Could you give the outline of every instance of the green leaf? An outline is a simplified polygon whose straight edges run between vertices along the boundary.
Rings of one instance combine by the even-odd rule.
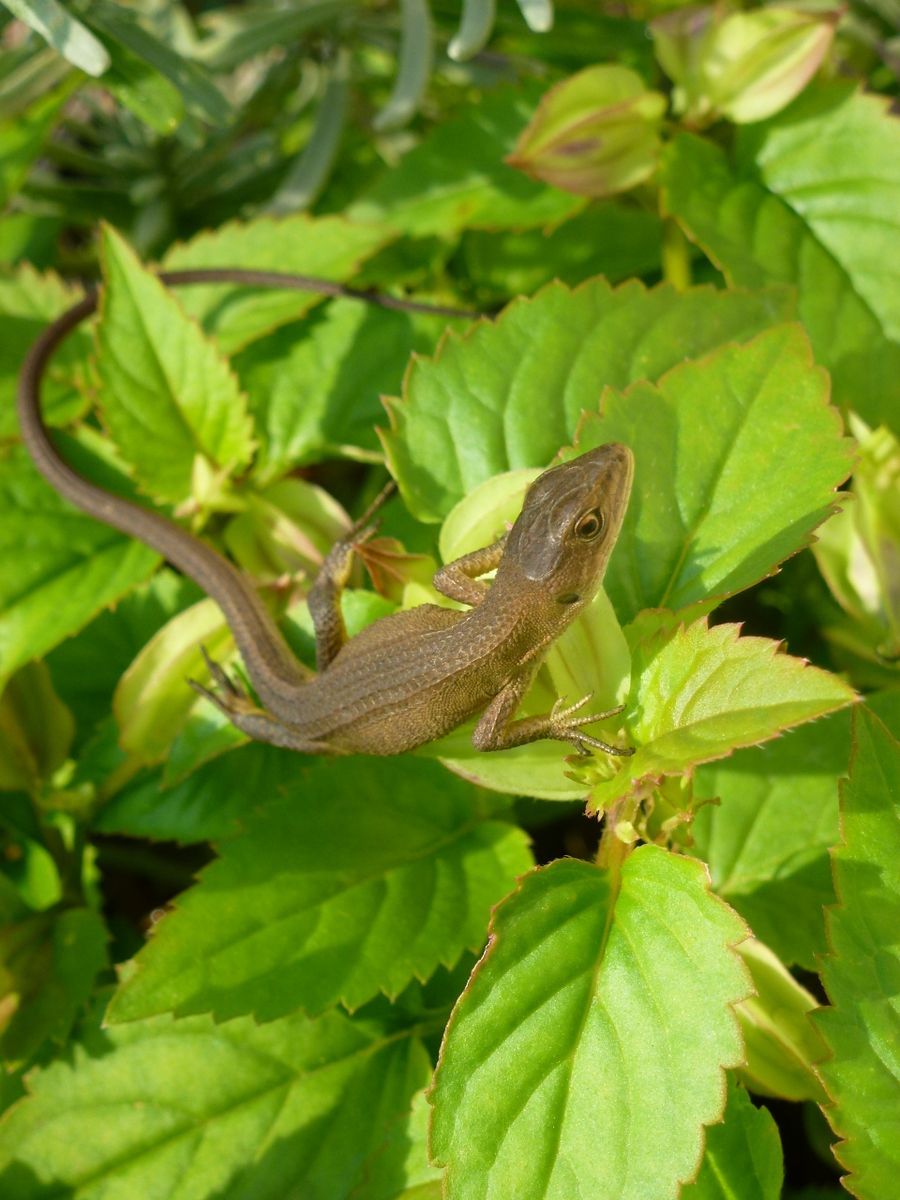
[[[15,437],[18,430],[15,401],[19,370],[30,346],[48,324],[77,302],[80,293],[66,285],[54,274],[41,274],[24,262],[14,273],[0,278],[0,439]],[[42,391],[42,411],[46,422],[51,425],[63,425],[79,415],[86,406],[86,398],[79,389],[85,386],[91,343],[90,332],[82,325],[72,332],[53,356],[44,376]]]
[[[179,53],[140,24],[133,12],[121,5],[104,0],[92,0],[83,18],[91,27],[120,44],[135,57],[145,62],[167,80],[180,92],[187,110],[196,116],[215,125],[225,125],[232,117],[231,106],[202,66]]]
[[[749,977],[730,947],[746,934],[741,921],[708,892],[701,865],[645,845],[627,858],[617,887],[609,874],[581,861],[562,860],[527,876],[515,893],[495,910],[490,947],[474,972],[448,1026],[433,1090],[432,1158],[447,1168],[447,1200],[506,1195],[521,1200],[569,1200],[575,1195],[641,1200],[677,1196],[678,1182],[691,1178],[701,1162],[704,1126],[720,1119],[725,1105],[723,1067],[735,1065],[743,1056],[732,1005],[749,994]]]
[[[266,1021],[299,1007],[318,1013],[340,1001],[354,1009],[382,990],[395,997],[414,977],[426,979],[440,963],[452,965],[466,948],[480,948],[489,911],[531,862],[521,830],[492,819],[470,788],[428,763],[396,760],[390,773],[373,774],[371,764],[356,759],[299,767],[289,794],[258,813],[249,832],[224,844],[221,860],[204,871],[201,883],[180,900],[177,913],[161,922],[137,961],[137,969],[113,999],[108,1018],[120,1022],[171,1010],[179,1014],[213,1011],[220,1019],[248,1011]]]
[[[49,673],[43,662],[32,662],[25,665],[12,676],[0,693],[0,789],[37,794],[42,780],[47,780],[66,759],[71,744],[74,727],[72,714],[54,691]]]
[[[808,1018],[819,1006],[815,997],[797,982],[776,955],[756,938],[747,938],[738,949],[751,974],[756,994],[735,1006],[744,1037],[746,1060],[739,1070],[740,1076],[754,1092],[794,1101],[823,1099],[824,1092],[813,1067],[827,1056],[827,1046]]]
[[[248,463],[252,452],[251,425],[235,377],[213,343],[183,314],[179,305],[152,275],[143,270],[130,247],[108,226],[102,238],[107,281],[97,331],[102,409],[111,434],[145,489],[158,500],[181,501],[190,495],[197,460],[205,463],[217,474],[226,475]]]
[[[150,574],[159,558],[152,550],[73,510],[37,474],[21,447],[0,457],[0,665],[4,678],[33,658],[42,657],[50,648],[77,631],[96,614]],[[28,554],[23,556],[22,546],[28,545]]]
[[[262,800],[282,794],[294,784],[301,762],[294,753],[258,743],[249,743],[203,764],[184,780],[168,788],[161,782],[159,772],[145,773],[109,801],[94,820],[93,827],[96,831],[187,844],[228,838],[238,833]]]
[[[886,664],[900,660],[900,440],[884,427],[870,431],[851,418],[858,437],[858,450],[852,485],[853,501],[824,526],[813,549],[819,567],[835,598],[852,618],[857,628],[859,641],[868,648],[871,659]]]
[[[311,217],[303,213],[284,218],[261,218],[245,223],[232,222],[170,249],[162,266],[169,271],[223,266],[301,274],[341,282],[355,278],[363,262],[390,241],[391,236],[383,227],[373,228],[355,224],[339,216]],[[207,332],[213,334],[227,355],[278,327],[294,321],[323,299],[320,293],[229,285],[191,285],[178,292],[184,309],[199,320]]]
[[[160,134],[167,135],[173,133],[185,114],[185,105],[181,93],[170,81],[143,58],[134,54],[117,40],[101,35],[100,39],[109,54],[110,65],[103,75],[102,85],[141,120]]]
[[[4,6],[47,41],[55,50],[74,66],[94,77],[101,76],[109,65],[109,55],[89,30],[56,0],[3,0]]]
[[[714,144],[687,134],[676,136],[663,157],[664,204],[734,284],[754,287],[791,282],[797,286],[799,309],[818,359],[831,370],[837,401],[858,411],[870,425],[896,424],[900,400],[900,301],[892,271],[900,217],[900,122],[888,115],[883,99],[854,93],[849,84],[839,83],[809,88],[792,106],[776,117],[739,130],[732,161]]]
[[[648,90],[638,73],[615,63],[588,67],[554,86],[545,94],[507,161],[534,177],[570,193],[600,197],[626,191],[650,177],[656,169],[660,147],[659,126],[667,105],[663,94]]]
[[[186,1200],[282,1200],[289,1194],[312,1200],[328,1200],[348,1196],[359,1182],[363,1166],[429,1076],[429,1059],[415,1036],[373,1018],[353,1021],[335,1011],[315,1022],[297,1014],[262,1026],[247,1018],[216,1026],[208,1017],[174,1021],[167,1017],[104,1032],[101,1053],[77,1047],[70,1063],[61,1061],[29,1078],[31,1094],[10,1109],[0,1130],[0,1188],[5,1200],[32,1200],[43,1191],[76,1195],[82,1200],[133,1200],[137,1196],[178,1196]]]
[[[63,642],[50,653],[47,660],[56,689],[75,714],[82,735],[108,717],[114,691],[123,673],[148,640],[173,616],[197,600],[201,593],[193,582],[165,567],[156,573],[147,583],[136,588],[117,602],[115,608],[100,613],[77,637]]]
[[[632,688],[627,725],[637,750],[611,781],[596,785],[591,804],[597,809],[607,807],[616,800],[637,794],[666,776],[689,773],[696,765],[728,756],[733,750],[765,741],[791,727],[850,704],[855,694],[840,678],[780,652],[778,643],[761,637],[739,637],[739,627],[728,623],[709,628],[704,618],[688,626],[650,636],[632,648]]]
[[[431,353],[448,323],[447,319],[379,309],[346,298],[330,303],[321,320],[313,324],[304,338],[290,327],[274,337],[257,342],[238,358],[234,365],[248,393],[255,424],[263,443],[256,470],[264,480],[275,478],[296,466],[338,455],[354,457],[381,457],[374,423],[384,415],[381,394],[398,390],[411,353]]]
[[[690,849],[709,864],[714,890],[740,912],[760,939],[768,944],[788,964],[796,963],[811,971],[818,970],[816,956],[826,950],[822,908],[835,900],[827,851],[838,838],[837,780],[846,770],[849,754],[849,714],[844,712],[795,730],[764,746],[736,752],[729,760],[697,769],[693,791],[698,809],[690,830],[695,844]],[[700,800],[720,797],[721,804],[699,806]]]
[[[507,301],[510,296],[533,293],[556,278],[572,287],[594,275],[603,274],[613,283],[660,269],[662,223],[657,214],[622,202],[609,200],[596,202],[551,230],[471,231],[463,235],[461,254],[466,276],[478,291],[479,298],[485,292],[489,302]]]
[[[841,842],[833,853],[834,880],[839,903],[827,912],[826,923],[831,952],[821,963],[822,979],[832,1006],[816,1014],[816,1022],[833,1055],[819,1070],[833,1103],[824,1111],[833,1129],[843,1139],[833,1148],[836,1156],[849,1173],[843,1183],[859,1200],[880,1200],[894,1192],[900,1164],[900,1148],[896,1136],[896,1101],[900,1071],[897,983],[900,973],[896,934],[900,912],[900,746],[880,721],[862,706],[854,715],[853,748],[849,779],[841,788]]]
[[[623,388],[638,379],[654,380],[680,362],[705,354],[727,341],[748,339],[788,313],[786,293],[749,294],[697,288],[682,294],[665,285],[648,290],[636,280],[614,289],[603,279],[592,279],[573,291],[560,284],[550,284],[534,298],[514,300],[495,321],[477,323],[463,336],[450,332],[432,359],[415,358],[404,380],[403,401],[390,401],[391,430],[382,436],[392,469],[413,512],[422,520],[439,521],[461,498],[486,479],[512,468],[546,466],[561,447],[572,441],[584,411],[597,410],[604,386]]]
[[[437,234],[446,238],[465,228],[516,228],[541,227],[564,218],[581,207],[584,201],[527,179],[503,161],[530,115],[541,91],[538,87],[520,84],[515,88],[502,88],[488,94],[476,105],[467,106],[463,115],[437,124],[429,135],[347,210],[351,220],[370,223],[414,236]]]
[[[777,1125],[765,1107],[756,1108],[743,1087],[729,1079],[728,1100],[723,1122],[710,1126],[707,1132],[705,1153],[697,1178],[680,1191],[680,1200],[775,1200],[780,1200],[784,1172],[782,1149]]]
[[[48,1040],[60,1043],[65,1042],[77,1015],[91,993],[96,976],[107,964],[106,946],[107,936],[103,921],[97,913],[85,908],[72,908],[58,913],[33,916],[21,922],[5,925],[0,930],[0,1008],[4,1014],[0,1022],[0,1053],[6,1063],[14,1066],[29,1062]]]
[[[441,1200],[443,1172],[429,1164],[427,1147],[430,1110],[423,1090],[414,1097],[410,1115],[404,1123],[393,1128],[386,1144],[380,1151],[366,1177],[366,1183],[353,1195],[353,1200]]]
[[[0,122],[0,209],[5,209],[11,198],[20,190],[35,160],[41,152],[48,136],[59,118],[62,106],[72,88],[64,86],[36,99],[24,112]]]
[[[604,585],[623,623],[647,608],[710,610],[717,600],[745,588],[776,569],[777,564],[806,545],[813,530],[834,511],[835,489],[852,467],[852,441],[842,438],[840,415],[827,405],[828,385],[824,372],[812,364],[808,343],[798,326],[781,326],[760,335],[748,345],[722,347],[702,361],[675,367],[655,385],[639,382],[624,394],[606,393],[599,413],[588,413],[578,430],[577,447],[580,452],[614,440],[630,445],[636,460],[631,502]]]

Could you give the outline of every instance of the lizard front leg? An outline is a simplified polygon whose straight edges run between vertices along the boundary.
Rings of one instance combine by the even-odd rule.
[[[513,720],[514,715],[533,677],[532,671],[522,673],[507,684],[491,701],[473,733],[472,740],[476,750],[491,751],[507,749],[544,739],[567,741],[574,745],[580,753],[587,754],[587,745],[617,756],[631,756],[635,751],[631,748],[615,747],[585,732],[582,727],[618,714],[622,711],[623,705],[602,713],[592,713],[574,716],[591,698],[590,693],[574,704],[566,706],[564,699],[559,698],[549,713]]]
[[[445,565],[436,572],[432,581],[437,591],[449,598],[476,608],[482,601],[489,590],[489,585],[477,578],[497,568],[501,559],[507,538],[506,534],[491,545],[468,554]]]
[[[379,522],[371,520],[397,487],[391,480],[342,539],[334,545],[324,560],[307,598],[308,607],[315,628],[317,669],[321,672],[331,663],[348,639],[341,609],[341,594],[349,579],[355,550],[377,532]]]

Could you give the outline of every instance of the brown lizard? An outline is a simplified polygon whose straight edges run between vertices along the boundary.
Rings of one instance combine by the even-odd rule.
[[[610,443],[546,471],[529,487],[520,517],[500,540],[441,568],[433,579],[439,593],[469,606],[469,612],[427,604],[380,619],[348,641],[339,604],[356,548],[374,532],[373,515],[390,488],[327,556],[308,598],[316,634],[318,674],[313,675],[296,658],[250,580],[213,548],[163,516],[114,495],[83,478],[62,460],[50,439],[40,413],[40,379],[54,347],[97,305],[92,293],[46,330],[29,352],[19,382],[19,417],[24,440],[38,469],[58,492],[89,514],[151,546],[192,579],[219,605],[233,634],[249,678],[263,708],[208,659],[216,691],[193,685],[253,739],[308,753],[398,754],[438,738],[480,712],[472,741],[479,750],[501,750],[546,738],[567,741],[584,753],[589,745],[618,756],[633,753],[590,736],[583,727],[621,712],[580,713],[590,695],[568,706],[560,699],[549,713],[515,720],[516,711],[547,649],[594,596],[600,585],[629,501],[634,461],[628,447]],[[174,283],[222,281],[326,290],[322,281],[259,272],[222,269],[162,274],[163,281]],[[328,284],[331,290],[379,303],[386,299]],[[496,569],[491,585],[479,578]]]

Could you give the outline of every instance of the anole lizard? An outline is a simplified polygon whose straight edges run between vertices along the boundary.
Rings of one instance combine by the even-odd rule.
[[[308,599],[316,634],[318,674],[312,675],[294,655],[249,579],[217,551],[163,516],[111,494],[83,478],[62,460],[50,439],[40,413],[40,378],[50,354],[71,329],[97,306],[91,294],[44,331],[29,353],[19,381],[19,417],[24,440],[38,469],[58,492],[89,514],[156,549],[215,600],[225,615],[262,708],[211,661],[215,692],[194,685],[251,738],[302,752],[396,754],[435,740],[480,712],[472,740],[478,750],[500,750],[547,738],[620,755],[633,753],[590,736],[583,727],[618,713],[580,713],[590,696],[568,706],[561,700],[546,714],[515,719],[516,711],[547,649],[598,590],[628,505],[634,462],[628,447],[610,443],[545,472],[529,487],[520,516],[502,539],[439,569],[433,580],[439,593],[470,606],[467,612],[427,604],[380,619],[348,641],[339,603],[356,547],[374,532],[372,517],[388,491],[327,555]],[[320,281],[238,270],[194,271],[161,276],[169,283],[229,281],[322,290]],[[497,569],[490,586],[478,578]]]

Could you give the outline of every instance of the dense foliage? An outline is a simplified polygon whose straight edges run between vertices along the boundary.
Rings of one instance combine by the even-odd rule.
[[[3,0],[0,99],[0,1194],[6,1200],[171,1198],[690,1200],[837,1197],[884,1200],[896,1191],[900,730],[900,132],[893,116],[899,41],[891,5],[684,8],[675,0],[618,5],[423,1]],[[63,455],[88,477],[179,520],[254,576],[301,659],[312,663],[312,625],[303,599],[326,550],[392,474],[400,489],[343,605],[351,633],[394,609],[434,601],[434,567],[493,541],[517,513],[527,484],[558,455],[622,440],[637,460],[632,501],[600,596],[549,653],[523,711],[545,712],[558,696],[626,707],[602,735],[635,748],[633,757],[573,756],[553,741],[486,756],[471,748],[471,726],[403,758],[314,759],[250,743],[184,681],[208,678],[199,647],[238,670],[232,637],[215,605],[153,552],[72,509],[39,477],[18,437],[13,394],[27,344],[94,279],[103,282],[101,309],[52,358],[43,404]],[[214,285],[166,290],[154,276],[159,266],[290,270],[472,311],[454,319],[302,293]]]

